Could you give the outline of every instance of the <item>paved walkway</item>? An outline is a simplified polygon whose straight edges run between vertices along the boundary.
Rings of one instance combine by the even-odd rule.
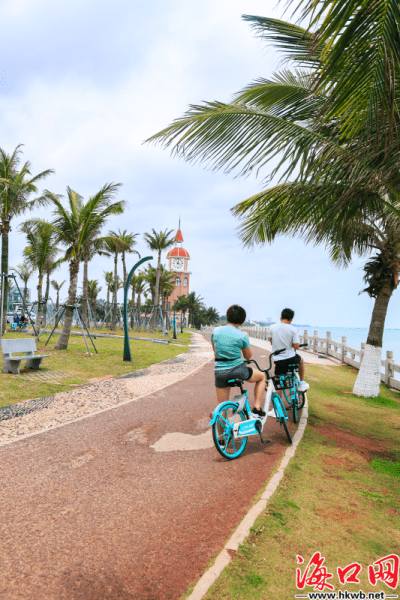
[[[246,513],[253,498],[263,485],[287,446],[286,437],[273,418],[268,421],[266,435],[274,444],[261,446],[258,439],[250,439],[244,454],[238,461],[226,462],[204,438],[209,434],[209,415],[216,403],[213,382],[213,362],[209,362],[193,374],[159,391],[112,409],[0,447],[0,476],[2,484],[0,538],[0,598],[7,600],[156,600],[177,599],[202,572],[210,559],[221,550],[233,529]],[[262,349],[253,346],[254,358],[264,361],[267,353]],[[167,448],[161,442],[172,433],[179,441]],[[195,443],[189,451],[178,434],[184,434]]]

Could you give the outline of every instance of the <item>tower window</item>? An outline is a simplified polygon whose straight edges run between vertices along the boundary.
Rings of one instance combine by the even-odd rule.
[[[175,280],[175,286],[180,286],[180,277],[176,277]]]
[[[186,288],[188,284],[188,280],[186,276],[184,279],[184,285]]]

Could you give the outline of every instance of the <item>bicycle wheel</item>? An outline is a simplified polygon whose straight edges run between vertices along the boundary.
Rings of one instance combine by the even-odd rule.
[[[304,392],[299,392],[298,390],[297,395],[297,408],[298,410],[302,409],[305,403],[306,395],[306,393]]]
[[[293,411],[292,412],[293,416],[293,420],[296,425],[298,418],[298,403],[297,405],[298,399],[298,392],[295,392],[295,396],[292,400],[292,407]]]
[[[292,443],[292,438],[286,422],[288,418],[287,414],[281,399],[276,393],[272,397],[272,401],[274,408],[276,416],[281,425],[284,429],[288,440],[291,445]]]
[[[234,439],[233,434],[233,425],[239,420],[244,421],[248,418],[245,409],[239,413],[237,412],[238,404],[233,402],[226,402],[221,406],[216,420],[212,426],[212,430],[213,440],[216,448],[221,455],[229,460],[237,459],[243,452],[247,443],[247,437]],[[220,424],[220,429],[217,428]]]

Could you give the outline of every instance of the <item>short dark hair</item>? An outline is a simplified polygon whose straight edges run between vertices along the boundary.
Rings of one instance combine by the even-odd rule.
[[[281,317],[282,319],[290,321],[293,319],[295,313],[292,309],[286,308],[282,310]]]
[[[226,316],[228,323],[236,324],[240,325],[244,323],[246,319],[246,311],[241,306],[237,305],[233,305],[229,307],[227,311]]]

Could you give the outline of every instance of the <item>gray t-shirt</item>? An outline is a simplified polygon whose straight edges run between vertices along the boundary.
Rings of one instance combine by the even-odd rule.
[[[296,353],[292,346],[292,344],[300,343],[299,333],[294,326],[284,323],[278,323],[280,324],[275,324],[270,327],[270,336],[272,339],[272,352],[284,348],[286,349],[286,351],[274,357],[274,361],[276,362],[280,360],[288,359],[294,357]]]

